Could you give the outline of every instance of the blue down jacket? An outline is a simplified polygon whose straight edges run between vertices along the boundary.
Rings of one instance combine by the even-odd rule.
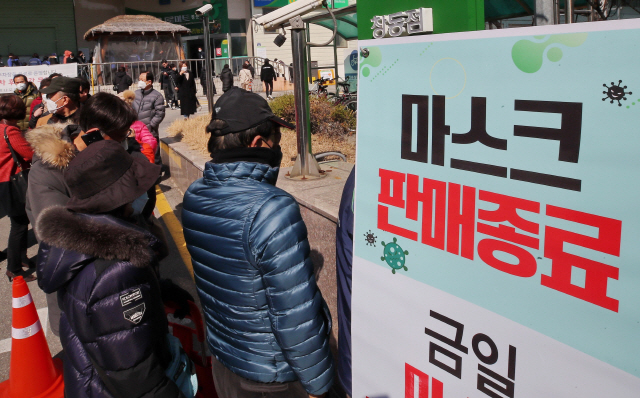
[[[322,394],[331,387],[334,375],[334,367],[329,345],[331,323],[328,308],[316,284],[306,229],[297,202],[286,192],[274,186],[279,170],[264,164],[248,162],[220,163],[207,162],[203,177],[191,185],[184,197],[182,219],[187,246],[192,258],[196,282],[207,324],[207,338],[211,351],[222,364],[235,373],[250,380],[267,383],[299,380],[310,394]]]
[[[158,397],[183,397],[176,385],[165,376],[165,370],[171,358],[166,342],[167,322],[162,303],[159,284],[155,269],[157,265],[153,248],[159,243],[155,237],[133,225],[110,216],[87,215],[72,213],[61,207],[52,207],[43,211],[37,221],[37,228],[41,242],[38,255],[37,270],[39,286],[47,293],[58,291],[58,301],[61,308],[60,335],[64,353],[65,398]]]

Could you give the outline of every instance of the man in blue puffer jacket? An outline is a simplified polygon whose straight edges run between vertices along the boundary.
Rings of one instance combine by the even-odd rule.
[[[184,197],[182,217],[185,237],[192,259],[196,282],[206,320],[208,344],[215,357],[213,368],[216,389],[220,398],[240,398],[265,396],[289,398],[323,396],[333,384],[334,367],[329,345],[331,323],[328,308],[316,284],[306,229],[297,203],[289,194],[275,186],[282,156],[279,146],[281,126],[294,127],[273,115],[265,99],[256,94],[233,87],[218,99],[208,130],[212,135],[207,146],[213,159],[205,165],[204,177],[191,185]]]

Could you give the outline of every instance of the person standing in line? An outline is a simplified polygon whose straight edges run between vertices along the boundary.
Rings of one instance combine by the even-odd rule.
[[[0,55],[0,67],[5,67],[5,65],[3,61],[3,57],[4,56]]]
[[[29,129],[33,129],[35,128],[40,117],[43,115],[44,111],[43,95],[41,90],[47,88],[51,83],[51,78],[44,78],[40,84],[40,90],[36,99],[34,99],[29,110],[30,114],[30,118],[28,126]]]
[[[132,77],[127,74],[124,66],[120,66],[115,74],[114,80],[114,84],[117,88],[117,94],[121,93],[128,89],[133,83]]]
[[[273,82],[277,79],[274,68],[270,63],[268,58],[264,60],[264,64],[261,69],[261,73],[260,74],[261,80],[265,85],[265,89],[267,98],[272,99],[273,87]]]
[[[31,82],[29,82],[26,76],[22,74],[18,74],[14,76],[13,80],[16,86],[14,93],[20,97],[25,105],[25,110],[30,109],[32,103],[38,96],[38,91],[35,85]],[[24,119],[18,122],[18,126],[23,132],[27,130],[29,126],[30,116],[30,112],[26,111]]]
[[[51,63],[49,61],[49,57],[47,56],[43,56],[41,63],[43,65],[51,65]]]
[[[228,64],[225,64],[220,74],[220,78],[222,83],[222,88],[223,92],[227,92],[230,88],[234,87],[234,79],[233,74]]]
[[[180,104],[181,115],[186,119],[191,115],[195,113],[197,108],[197,103],[195,78],[193,72],[189,70],[186,62],[182,62],[177,81],[177,87]]]
[[[32,56],[32,58],[28,61],[28,65],[31,66],[35,66],[42,65],[42,61],[39,59],[39,55],[36,53],[35,52]]]
[[[2,137],[0,141],[0,206],[10,220],[10,229],[7,247],[7,269],[6,274],[10,281],[17,276],[22,276],[26,282],[36,280],[33,274],[34,268],[27,256],[27,237],[29,221],[25,209],[25,205],[11,195],[10,177],[30,168],[33,151],[23,136],[17,123],[25,118],[26,107],[22,99],[13,93],[0,96],[0,126]],[[15,164],[14,153],[20,165]]]
[[[80,77],[76,78],[80,81],[79,94],[79,98],[80,106],[81,106],[92,96],[90,93],[91,84],[90,83],[86,78],[82,77]]]
[[[79,79],[61,76],[53,78],[50,85],[42,90],[42,94],[47,96],[42,100],[46,104],[47,114],[42,115],[35,126],[38,127],[47,124],[73,122],[77,121],[78,112],[79,106],[81,81]]]
[[[240,72],[239,75],[239,79],[240,87],[245,90],[250,91],[252,80],[251,74],[247,63],[243,63],[243,68]]]
[[[352,378],[351,321],[352,272],[353,252],[354,214],[355,168],[354,167],[348,177],[344,187],[339,208],[338,221],[336,232],[336,269],[337,283],[338,333],[337,381],[348,396],[352,397]]]
[[[159,126],[165,116],[164,98],[161,94],[153,88],[154,77],[151,71],[147,71],[140,74],[138,84],[139,89],[135,91],[135,98],[133,104],[133,110],[138,114],[138,119],[144,123],[156,139],[158,146],[156,147],[155,160],[156,164],[161,165],[159,138]]]
[[[65,207],[55,206],[44,210],[38,219],[37,226],[41,240],[38,256],[39,287],[47,294],[57,292],[61,309],[60,332],[65,355],[64,368],[65,397],[69,398],[126,397],[184,398],[184,394],[166,373],[173,358],[169,349],[167,320],[164,310],[158,270],[159,247],[161,243],[153,234],[135,225],[132,203],[154,185],[160,173],[160,167],[149,163],[146,159],[129,155],[121,144],[106,137],[89,145],[71,161],[63,176],[71,196]],[[133,115],[120,121],[127,128],[136,119]]]
[[[280,126],[296,128],[273,115],[266,100],[257,94],[233,87],[219,98],[206,131],[211,134],[208,145],[212,160],[205,164],[204,177],[192,184],[184,195],[182,218],[186,243],[192,259],[196,282],[207,324],[207,339],[212,356],[215,387],[219,398],[305,398],[323,396],[333,385],[334,365],[330,349],[331,315],[315,280],[306,228],[296,201],[291,195],[275,186],[282,158]]]

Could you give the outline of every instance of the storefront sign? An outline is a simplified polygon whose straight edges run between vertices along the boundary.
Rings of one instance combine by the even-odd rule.
[[[353,397],[469,398],[607,397],[634,398],[640,390],[640,310],[640,210],[638,206],[640,171],[640,78],[637,73],[640,55],[631,43],[640,42],[640,20],[627,20],[361,41],[358,46],[368,49],[368,58],[360,58],[359,77],[352,316]]]
[[[167,22],[184,26],[191,30],[190,34],[184,36],[195,35],[202,35],[204,32],[202,20],[194,14],[197,8],[193,8],[175,12],[151,12],[138,10],[130,8],[125,8],[126,15],[150,15]],[[210,29],[211,33],[229,33],[229,21],[227,9],[227,4],[226,0],[211,0],[213,1],[203,3],[212,5],[214,9],[209,13],[210,25]]]
[[[394,37],[431,32],[433,31],[432,8],[419,8],[403,12],[399,12],[388,15],[380,16],[375,16],[370,20],[373,24],[371,28],[373,33],[373,38]]]
[[[31,66],[13,67],[8,67],[0,68],[0,93],[12,93],[16,88],[13,79],[14,75],[21,74],[27,76],[28,81],[33,82],[38,87],[43,79],[54,73],[58,73],[68,77],[77,77],[77,72],[78,64],[56,64],[52,65]]]

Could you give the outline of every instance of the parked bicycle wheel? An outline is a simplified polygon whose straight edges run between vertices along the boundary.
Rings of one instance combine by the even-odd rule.
[[[343,104],[346,108],[354,112],[355,115],[357,112],[357,99],[350,99],[346,101]]]

